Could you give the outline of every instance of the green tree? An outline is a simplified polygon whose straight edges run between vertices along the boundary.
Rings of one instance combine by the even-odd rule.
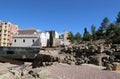
[[[77,32],[74,37],[74,39],[78,44],[82,39],[82,37],[80,33],[78,32]]]
[[[117,28],[115,25],[115,24],[112,23],[107,27],[106,32],[106,36],[109,37],[113,36],[114,33]]]
[[[116,23],[120,23],[120,13],[119,11],[116,19]]]
[[[101,28],[100,26],[101,30],[103,30],[103,32],[105,32],[109,24],[109,19],[106,17],[105,17],[102,22],[101,24]]]
[[[96,32],[97,38],[97,40],[102,39],[103,39],[103,31],[100,29],[99,28]]]
[[[106,30],[109,24],[109,19],[106,17],[105,17],[102,22],[100,28],[99,26],[97,33],[96,31],[97,37],[97,39],[105,39],[106,37],[106,33],[105,35],[106,31]]]
[[[71,40],[69,41],[73,43],[74,39],[74,36],[72,32],[71,32],[68,34],[68,38],[66,39]]]
[[[51,48],[53,45],[53,35],[51,30],[50,32],[50,40],[49,38],[50,41],[49,42]]]
[[[115,31],[114,40],[113,38],[113,43],[120,44],[120,28],[117,28]]]
[[[90,41],[91,39],[91,35],[90,34],[87,30],[87,28],[84,28],[83,41]]]
[[[116,24],[111,23],[107,29],[106,32],[106,38],[107,36],[106,42],[109,43],[113,43],[120,44],[120,39],[119,41],[120,37],[120,27],[116,26]]]
[[[120,27],[120,12],[118,12],[118,13],[115,24],[117,27]]]
[[[92,40],[96,40],[97,38],[96,32],[96,28],[93,24],[91,27],[91,31],[92,35],[91,36]]]
[[[120,44],[120,28],[117,28],[115,31],[113,36],[111,37],[112,43],[116,44]]]

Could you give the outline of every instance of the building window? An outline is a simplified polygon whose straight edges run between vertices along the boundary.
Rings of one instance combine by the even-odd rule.
[[[4,23],[7,24],[7,22]]]
[[[33,41],[32,39],[33,43],[35,42],[34,38]]]
[[[25,39],[23,39],[23,43],[25,43]]]
[[[16,39],[14,41],[16,44]]]

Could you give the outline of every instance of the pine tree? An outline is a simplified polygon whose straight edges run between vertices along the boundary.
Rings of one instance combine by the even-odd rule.
[[[106,41],[107,43],[111,43],[120,44],[120,39],[119,41],[120,37],[120,27],[116,26],[115,24],[111,23],[107,29],[106,32],[106,37],[107,37]]]
[[[96,32],[96,28],[93,24],[91,27],[91,31],[92,35],[91,34],[92,38],[91,36],[92,40],[96,40],[97,38]]]
[[[72,42],[72,44],[74,40],[74,36],[72,32],[70,32],[67,39],[71,41],[69,42]]]
[[[49,38],[50,42],[49,40],[50,46],[51,48],[53,45],[53,35],[51,30],[50,32],[50,40]]]
[[[120,13],[119,11],[116,19],[116,23],[120,23]]]
[[[78,44],[82,39],[82,37],[80,33],[78,32],[77,32],[74,37],[74,39]]]
[[[120,27],[120,12],[118,12],[118,13],[115,24],[117,27]]]
[[[105,17],[102,22],[101,25],[96,33],[97,35],[97,39],[105,39],[106,37],[106,33],[105,35],[106,31],[106,30],[109,24],[109,19],[106,17]]]
[[[100,27],[103,32],[105,32],[109,24],[109,19],[106,17],[105,17],[102,22],[101,25],[101,27]]]
[[[87,30],[87,28],[84,28],[83,41],[90,41],[91,39],[91,35],[90,34]]]

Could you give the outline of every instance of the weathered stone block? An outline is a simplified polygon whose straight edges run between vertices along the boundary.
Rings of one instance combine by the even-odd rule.
[[[114,63],[113,64],[113,70],[118,71],[120,71],[120,63],[116,63],[118,62]]]

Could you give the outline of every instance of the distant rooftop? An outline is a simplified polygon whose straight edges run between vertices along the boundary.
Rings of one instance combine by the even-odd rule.
[[[41,32],[37,29],[33,28],[25,28],[27,29],[23,29],[18,31],[19,35],[21,34],[24,35],[35,34]]]

